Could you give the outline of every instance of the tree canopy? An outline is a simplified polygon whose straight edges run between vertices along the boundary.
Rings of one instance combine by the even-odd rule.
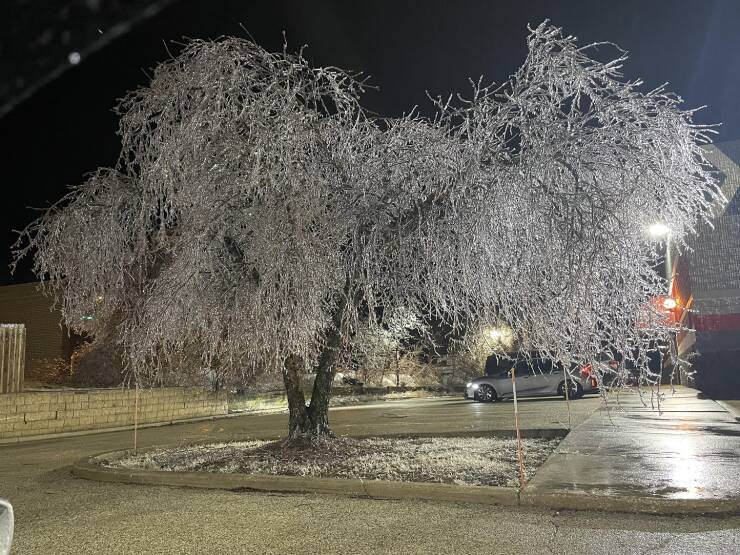
[[[434,99],[437,115],[430,119],[414,113],[395,119],[374,118],[361,108],[362,77],[336,68],[313,68],[301,54],[269,53],[247,39],[190,42],[179,55],[157,66],[150,84],[125,96],[119,107],[122,148],[116,168],[99,170],[23,231],[15,257],[34,251],[35,271],[58,300],[67,323],[95,334],[114,326],[129,368],[139,379],[154,382],[188,364],[240,375],[260,369],[282,369],[290,356],[306,368],[333,367],[351,342],[360,316],[403,310],[459,328],[504,322],[513,329],[522,351],[538,350],[565,364],[588,363],[604,350],[632,355],[636,347],[667,338],[673,330],[645,303],[666,290],[655,246],[647,239],[646,228],[657,221],[669,225],[673,243],[680,247],[699,221],[708,220],[721,196],[702,149],[709,130],[692,124],[692,111],[680,109],[681,99],[661,88],[643,93],[640,81],[625,80],[620,72],[627,56],[610,44],[583,46],[548,23],[529,29],[527,59],[509,81],[497,86],[473,82],[470,95]],[[634,361],[648,381],[647,361],[640,356]],[[606,51],[617,53],[613,59],[598,61]]]

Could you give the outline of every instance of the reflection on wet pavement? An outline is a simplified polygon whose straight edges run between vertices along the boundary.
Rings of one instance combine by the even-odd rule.
[[[620,396],[619,406],[604,407],[594,413],[566,438],[530,483],[529,489],[536,491],[561,491],[607,495],[628,495],[688,499],[714,499],[740,497],[740,424],[713,401],[697,398],[695,389],[678,388],[674,394],[668,394],[659,413],[644,406],[636,394],[633,398]]]

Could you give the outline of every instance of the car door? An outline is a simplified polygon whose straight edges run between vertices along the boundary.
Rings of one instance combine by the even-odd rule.
[[[564,370],[562,364],[553,362],[552,360],[548,360],[546,364],[543,365],[543,386],[540,394],[544,396],[553,395],[558,395],[558,387],[564,379]]]
[[[517,394],[519,396],[530,396],[536,394],[532,392],[537,388],[538,384],[532,361],[520,360],[515,364],[515,371]]]
[[[533,375],[529,382],[530,384],[529,395],[537,396],[548,395],[550,391],[551,376],[553,368],[553,362],[548,359],[538,358],[532,360],[532,365]]]
[[[509,398],[512,394],[512,386],[510,370],[504,370],[493,376],[491,376],[487,382],[494,387],[499,398]]]

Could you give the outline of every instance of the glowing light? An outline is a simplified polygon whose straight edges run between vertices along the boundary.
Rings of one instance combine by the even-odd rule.
[[[670,232],[670,228],[662,223],[656,223],[651,225],[648,229],[648,231],[652,237],[657,238],[661,238],[667,236]]]
[[[68,59],[69,63],[73,65],[75,65],[79,64],[81,60],[81,56],[79,52],[74,51],[70,53],[69,52]]]
[[[667,297],[662,303],[664,308],[668,310],[676,309],[677,305],[677,301],[673,298],[671,297]]]
[[[510,348],[513,342],[514,338],[513,332],[511,328],[504,324],[482,329],[482,338],[485,341],[489,348]]]

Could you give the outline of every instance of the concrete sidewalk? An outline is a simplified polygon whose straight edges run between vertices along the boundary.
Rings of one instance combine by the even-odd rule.
[[[625,509],[635,505],[671,500],[696,501],[698,506],[712,500],[719,506],[726,502],[740,502],[740,424],[722,407],[712,400],[698,398],[696,389],[676,388],[675,394],[667,391],[659,412],[652,407],[650,395],[642,399],[637,395],[623,395],[595,412],[566,437],[528,485],[525,491],[526,496],[550,498],[552,507],[561,504],[564,508],[597,507],[600,502],[607,506],[624,500]]]
[[[740,400],[718,400],[717,403],[729,413],[740,423]]]

